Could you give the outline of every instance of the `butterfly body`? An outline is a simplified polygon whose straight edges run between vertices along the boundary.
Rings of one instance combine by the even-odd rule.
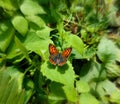
[[[59,53],[59,52],[54,45],[50,44],[49,45],[49,50],[50,54],[49,59],[50,63],[54,65],[62,66],[66,63],[67,59],[69,56],[72,50],[72,48],[71,47],[66,49],[61,53]]]

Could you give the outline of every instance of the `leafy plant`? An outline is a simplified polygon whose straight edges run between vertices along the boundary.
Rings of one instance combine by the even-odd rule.
[[[120,91],[119,87],[120,83],[119,79],[120,73],[120,65],[119,67],[120,59],[120,55],[119,44],[115,45],[117,44],[119,39],[115,40],[110,40],[106,31],[107,31],[110,24],[108,17],[109,11],[106,7],[107,7],[105,0],[72,0],[74,1],[66,0],[21,0],[1,0],[0,3],[0,63],[0,103],[19,104],[28,104],[26,103],[35,104],[72,104],[115,104],[113,103],[119,104],[120,100]],[[72,47],[72,52],[65,65],[61,66],[57,66],[52,65],[49,61],[49,45],[50,43],[54,44],[59,51],[63,51],[66,47]]]

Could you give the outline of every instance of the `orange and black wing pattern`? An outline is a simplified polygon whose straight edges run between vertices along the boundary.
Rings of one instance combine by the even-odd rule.
[[[58,54],[59,52],[53,44],[49,44],[49,51],[50,55]]]
[[[71,47],[66,49],[62,52],[62,56],[66,58],[68,58],[71,53],[72,49]]]
[[[66,64],[67,59],[71,53],[72,49],[71,47],[66,49],[61,53],[60,54],[56,47],[52,44],[49,44],[49,52],[50,54],[49,59],[50,63],[54,65],[63,66],[65,64]]]

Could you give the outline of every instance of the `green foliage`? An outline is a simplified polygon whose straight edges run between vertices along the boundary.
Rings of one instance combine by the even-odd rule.
[[[25,93],[24,89],[22,89],[23,73],[22,73],[15,68],[13,67],[8,67],[7,69],[3,67],[2,69],[1,67],[0,74],[0,86],[1,84],[0,89],[0,103],[5,104],[5,103],[12,104],[23,104],[25,100],[24,101],[25,97]]]
[[[107,13],[110,11],[106,8],[107,6],[105,0],[91,0],[93,1],[87,0],[42,0],[0,0],[0,63],[0,104],[63,104],[120,104],[120,88],[119,90],[120,82],[120,67],[119,65],[120,61],[119,36],[115,36],[116,40],[110,40],[107,32],[110,25],[110,19],[107,18],[112,14]],[[70,56],[67,60],[65,65],[61,66],[56,65],[52,65],[49,60],[49,45],[50,43],[54,44],[59,51],[60,52],[69,47],[72,47],[72,51]],[[62,58],[66,58],[63,55]]]

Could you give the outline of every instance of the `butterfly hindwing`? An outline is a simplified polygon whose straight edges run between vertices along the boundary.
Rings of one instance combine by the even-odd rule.
[[[54,59],[55,56],[51,55],[49,58],[50,63],[54,65],[56,65],[56,61]]]

